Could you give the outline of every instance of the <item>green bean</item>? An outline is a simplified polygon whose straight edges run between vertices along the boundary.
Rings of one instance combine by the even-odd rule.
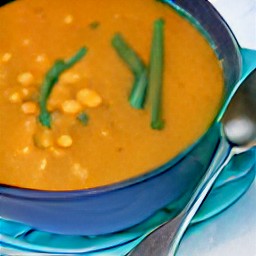
[[[150,60],[149,75],[149,98],[151,106],[151,128],[160,130],[164,128],[164,122],[162,116],[162,86],[163,82],[164,60],[164,19],[159,19],[154,22],[154,26],[152,43]]]
[[[148,82],[147,79],[147,68],[140,57],[138,55],[129,45],[125,40],[122,35],[118,34],[117,34],[113,37],[112,42],[112,44],[118,54],[124,61],[133,74],[134,76],[134,81],[131,92],[129,98],[130,105],[135,108],[139,109],[143,108],[144,104],[147,87]]]
[[[144,63],[134,50],[133,50],[125,40],[122,35],[118,34],[115,34],[112,40],[112,44],[115,49],[120,57],[124,60],[130,69],[136,77],[139,76],[144,71],[145,67]]]

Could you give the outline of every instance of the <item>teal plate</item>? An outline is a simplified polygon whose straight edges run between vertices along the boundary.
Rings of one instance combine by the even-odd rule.
[[[1,235],[1,255],[34,255],[38,254],[53,255],[72,255],[76,254],[90,256],[106,255],[117,256],[124,255],[132,249],[137,244],[153,229],[165,221],[173,217],[176,213],[173,205],[169,205],[159,211],[152,217],[138,225],[120,232],[102,236],[74,236],[60,235],[36,230],[26,225],[2,219],[0,219]],[[256,171],[255,155],[256,151],[252,150],[241,155],[235,156],[232,160],[226,167],[223,173],[216,183],[213,189],[195,217],[192,223],[193,224],[203,221],[221,212],[231,205],[243,195],[248,189],[254,180]]]
[[[0,254],[3,255],[43,255],[72,255],[76,254],[90,256],[117,256],[124,255],[143,239],[151,230],[173,217],[177,214],[176,208],[184,200],[181,197],[178,201],[158,211],[151,217],[140,224],[124,230],[123,231],[102,236],[76,236],[60,235],[52,233],[40,231],[30,226],[4,219],[0,219]],[[214,188],[201,208],[193,220],[192,224],[196,225],[197,223],[205,220],[221,212],[231,205],[245,193],[255,178],[256,165],[255,149],[241,155],[234,157],[216,183]],[[237,85],[237,88],[242,81],[251,70],[255,68],[256,53],[242,48],[241,52],[243,56],[243,77]]]

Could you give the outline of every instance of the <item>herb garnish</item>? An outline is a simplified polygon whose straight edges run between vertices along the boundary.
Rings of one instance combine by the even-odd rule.
[[[86,126],[88,124],[89,120],[89,118],[87,114],[83,112],[81,113],[77,116],[77,120],[79,120],[80,121],[82,125]]]
[[[70,68],[74,65],[84,57],[87,51],[88,50],[84,47],[83,47],[72,57],[68,60],[67,61],[63,60],[57,60],[52,67],[46,74],[40,90],[39,103],[40,109],[39,120],[42,125],[48,128],[51,128],[51,115],[49,111],[47,109],[47,102],[50,95],[54,86],[58,81],[61,74],[65,71]]]
[[[97,21],[95,21],[91,23],[90,22],[89,27],[94,30],[95,29],[97,29],[100,25],[101,24]]]

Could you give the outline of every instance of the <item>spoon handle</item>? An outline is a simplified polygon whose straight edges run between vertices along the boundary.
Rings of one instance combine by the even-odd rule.
[[[214,183],[224,168],[228,163],[235,152],[232,150],[230,145],[227,141],[224,136],[223,136],[219,144],[216,154],[213,159],[209,167],[204,176],[195,190],[191,198],[186,206],[181,213],[171,220],[161,226],[154,231],[150,234],[128,255],[131,256],[174,256],[177,249],[181,240],[191,221],[211,189],[213,187]]]
[[[221,140],[215,156],[214,157],[210,165],[203,178],[194,192],[191,198],[186,206],[182,212],[181,211],[182,216],[180,224],[172,240],[169,245],[169,252],[168,256],[172,256],[175,255],[177,249],[184,234],[193,218],[204,201],[211,190],[215,182],[222,172],[225,167],[230,161],[234,154],[233,148],[229,144],[226,139],[224,135]]]

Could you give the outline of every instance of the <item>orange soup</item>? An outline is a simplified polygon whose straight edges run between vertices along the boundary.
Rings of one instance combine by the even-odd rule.
[[[106,1],[84,0],[19,0],[0,8],[0,111],[1,115],[0,130],[0,183],[19,187],[46,190],[70,190],[97,187],[122,181],[148,172],[170,160],[196,141],[209,128],[219,109],[222,99],[224,86],[221,67],[207,40],[186,20],[165,4],[154,0],[134,0],[130,1],[110,0]],[[135,107],[131,101],[133,86],[137,83],[143,83],[145,86],[138,98],[143,103]],[[144,76],[136,70],[136,63],[143,68]],[[161,119],[161,125],[154,125],[154,118]],[[56,66],[59,62],[60,71],[56,71]],[[71,65],[72,57],[78,59]],[[120,45],[115,45],[119,38]]]

